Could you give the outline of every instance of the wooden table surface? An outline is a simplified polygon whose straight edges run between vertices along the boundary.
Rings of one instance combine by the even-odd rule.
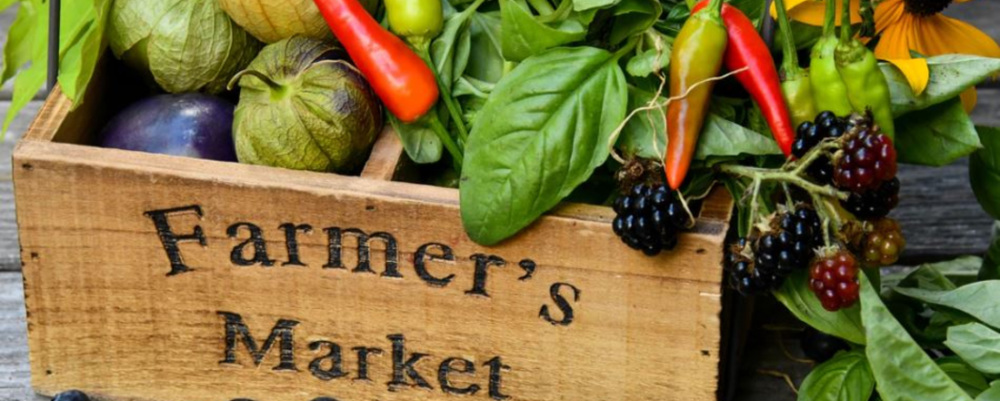
[[[964,159],[944,168],[903,166],[899,173],[902,184],[901,204],[891,215],[902,223],[908,244],[903,263],[910,265],[947,259],[966,254],[982,254],[989,244],[992,221],[977,204],[968,182],[968,161]],[[0,401],[40,401],[47,398],[34,395],[29,386],[29,373],[20,260],[11,179],[11,150],[41,105],[41,100],[32,102],[21,112],[0,144]],[[803,326],[771,299],[762,298],[757,301],[756,311],[748,340],[752,345],[741,359],[735,401],[778,401],[795,400],[795,393],[778,374],[787,374],[797,386],[809,371],[810,365],[798,362],[788,356],[801,357],[794,331],[778,330]],[[1000,0],[981,0],[973,2],[953,5],[946,13],[972,23],[1000,42]],[[979,104],[973,116],[977,124],[1000,126],[1000,88],[994,86],[979,91]],[[6,42],[6,30],[13,19],[13,12],[0,13],[0,42]],[[0,91],[0,115],[6,115],[9,104],[10,93],[9,86]]]

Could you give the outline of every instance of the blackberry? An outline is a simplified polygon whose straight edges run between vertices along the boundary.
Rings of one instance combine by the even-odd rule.
[[[754,263],[753,252],[748,246],[748,239],[740,238],[736,243],[730,246],[726,256],[726,268],[729,272],[732,286],[744,296],[751,296],[761,294],[778,287],[782,283],[784,278],[766,268],[761,269],[756,267]]]
[[[810,288],[819,299],[823,308],[829,311],[833,311],[852,306],[859,298],[860,287],[858,280],[859,267],[855,258],[851,253],[841,249],[830,248],[824,251],[815,259],[810,269]]]
[[[814,249],[822,244],[822,232],[820,219],[814,210],[804,206],[800,206],[793,211],[781,213],[777,217],[777,227],[772,227],[771,231],[762,235],[757,241],[755,249],[755,263],[757,267],[774,272],[780,276],[785,277],[797,270],[806,268],[813,255]]]
[[[797,270],[806,268],[814,253],[813,249],[823,243],[820,219],[814,210],[806,206],[799,206],[794,210],[781,213],[772,218],[771,229],[767,232],[758,234],[751,240],[741,239],[731,246],[726,258],[726,267],[729,271],[732,284],[738,291],[745,295],[754,295],[779,287],[787,276]]]
[[[897,206],[899,201],[900,182],[897,177],[884,182],[877,189],[856,193],[852,192],[847,200],[841,202],[842,206],[856,217],[862,220],[875,220],[887,216],[891,210]]]
[[[859,193],[879,187],[884,182],[895,178],[897,171],[897,156],[892,140],[886,135],[881,132],[877,125],[872,124],[870,116],[863,117],[855,115],[851,117],[854,127],[844,138],[841,157],[836,161],[834,169],[834,182],[839,188]]]
[[[673,249],[676,245],[679,231],[690,227],[694,223],[676,193],[663,184],[650,185],[639,184],[632,187],[628,194],[618,198],[613,205],[616,216],[612,224],[612,228],[625,244],[650,256],[656,255],[665,249]]]
[[[84,393],[78,390],[70,390],[57,394],[53,400],[54,401],[90,401],[90,398]]]
[[[846,133],[850,125],[848,120],[835,116],[831,111],[824,111],[817,116],[813,122],[804,122],[798,127],[795,141],[792,146],[792,153],[797,158],[801,158],[813,148],[826,138],[839,138]],[[819,157],[807,170],[808,174],[822,184],[832,183],[834,168],[828,157]]]
[[[884,218],[873,223],[865,238],[862,248],[864,262],[869,265],[874,266],[887,266],[897,262],[905,246],[905,240],[902,234],[899,224],[895,220],[888,218]]]

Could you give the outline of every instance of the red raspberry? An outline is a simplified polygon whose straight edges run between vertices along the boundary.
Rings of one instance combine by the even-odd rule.
[[[860,123],[855,126],[855,131],[845,136],[842,157],[836,162],[834,174],[835,183],[839,188],[858,193],[877,188],[884,182],[895,178],[897,171],[897,155],[891,139],[880,131],[877,126]]]
[[[899,224],[894,219],[886,218],[873,223],[871,229],[867,234],[863,247],[864,262],[869,265],[874,266],[887,266],[897,262],[905,246],[905,240],[902,234]]]
[[[834,311],[853,305],[859,299],[858,265],[853,255],[843,249],[828,249],[815,259],[810,270],[810,287],[819,299],[825,310]]]

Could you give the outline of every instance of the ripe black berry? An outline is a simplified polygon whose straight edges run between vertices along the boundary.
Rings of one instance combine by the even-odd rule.
[[[884,182],[895,178],[897,171],[897,156],[892,140],[880,131],[876,125],[867,123],[866,118],[856,123],[855,129],[846,136],[842,147],[843,155],[836,163],[834,170],[834,182],[839,188],[849,190],[853,192],[862,192],[877,188]],[[851,119],[857,120],[856,116]]]
[[[902,234],[899,224],[895,220],[888,218],[884,218],[871,224],[871,228],[865,237],[862,252],[863,258],[865,263],[872,266],[887,266],[897,262],[905,246],[905,240]]]
[[[665,249],[672,249],[676,244],[679,231],[690,227],[694,223],[676,194],[665,185],[661,184],[653,185],[639,184],[632,187],[629,193],[618,198],[613,207],[616,213],[612,228],[625,244],[650,256],[658,254]]]
[[[851,193],[847,201],[841,202],[845,209],[861,220],[872,220],[879,219],[888,215],[890,211],[896,207],[899,201],[900,182],[897,177],[884,182],[874,190],[865,191],[860,193]]]
[[[764,233],[756,233],[753,240],[741,239],[730,247],[726,260],[726,267],[729,271],[733,286],[744,295],[754,295],[779,287],[787,276],[797,270],[806,268],[814,253],[814,249],[822,244],[823,239],[820,219],[814,210],[807,206],[801,205],[792,211],[787,211],[776,215],[772,218],[770,230]]]
[[[801,158],[813,148],[826,138],[839,138],[847,131],[849,123],[846,119],[836,117],[831,111],[824,111],[817,116],[813,122],[804,122],[798,127],[796,139],[792,147],[792,153],[797,158]],[[808,169],[808,173],[821,184],[831,183],[833,178],[833,166],[828,157],[820,157]]]
[[[80,391],[76,390],[69,390],[56,395],[53,401],[90,401],[90,398],[84,393]]]
[[[858,267],[857,262],[853,255],[844,250],[830,250],[815,259],[810,270],[810,288],[819,299],[822,306],[829,311],[835,311],[853,305],[859,299]]]
[[[846,351],[850,349],[849,345],[843,340],[837,337],[823,333],[811,327],[807,327],[804,331],[800,340],[800,346],[806,357],[818,363],[822,363],[830,359],[840,351]]]

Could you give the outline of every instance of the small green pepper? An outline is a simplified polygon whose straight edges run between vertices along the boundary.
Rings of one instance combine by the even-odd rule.
[[[390,27],[394,33],[403,37],[416,46],[420,44],[427,44],[439,34],[443,27],[443,14],[441,0],[385,0],[386,11]]]
[[[784,35],[783,50],[783,61],[781,67],[781,88],[789,110],[794,129],[804,122],[813,120],[818,113],[815,103],[809,70],[800,68],[792,31],[788,19],[783,0],[775,0],[779,26]]]
[[[811,53],[810,76],[816,108],[821,111],[830,111],[839,116],[849,115],[853,110],[848,98],[847,88],[838,71],[836,65],[835,54],[838,43],[838,39],[834,32],[836,12],[836,0],[827,0],[823,34],[814,46]]]
[[[848,90],[847,94],[850,102],[855,111],[863,112],[870,109],[876,123],[887,136],[894,140],[894,123],[891,108],[891,99],[888,83],[873,52],[868,49],[861,42],[854,38],[853,30],[847,25],[842,27],[840,41],[836,49],[835,56],[838,71]],[[843,18],[849,18],[849,6],[845,3],[843,10]]]

